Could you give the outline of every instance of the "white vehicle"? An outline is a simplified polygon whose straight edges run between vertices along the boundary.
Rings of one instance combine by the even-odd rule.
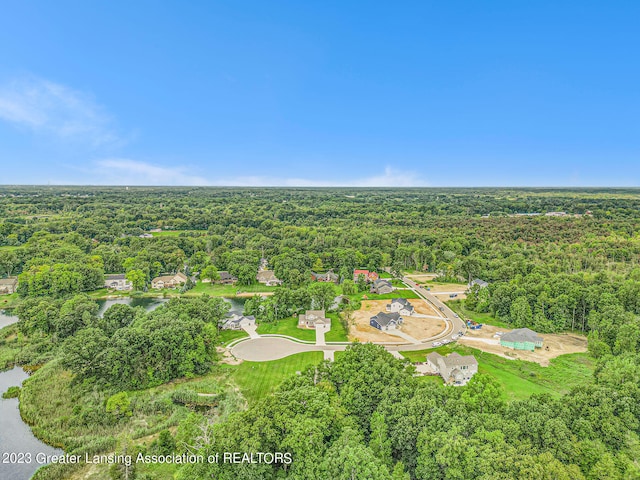
[[[443,346],[442,345],[442,343],[437,341],[435,342],[433,342],[432,346],[435,347]]]
[[[444,339],[442,342],[442,344],[448,344],[452,342],[452,340],[450,339]]]
[[[461,337],[460,336],[460,335],[456,334],[452,336],[452,340],[456,340]]]
[[[459,318],[459,315],[458,314],[454,314],[455,319],[456,318]]]

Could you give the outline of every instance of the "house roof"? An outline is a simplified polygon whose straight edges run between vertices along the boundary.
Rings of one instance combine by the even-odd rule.
[[[431,362],[438,366],[438,361],[442,361],[447,368],[462,366],[478,365],[477,361],[473,355],[463,356],[459,355],[458,353],[454,352],[445,357],[436,352],[432,352],[427,355],[427,360]]]
[[[408,308],[413,308],[413,305],[405,298],[393,298],[391,302],[392,303],[399,303]]]
[[[373,282],[373,286],[377,288],[384,285],[388,285],[390,288],[392,285],[392,284],[389,280],[383,279],[378,279]]]
[[[478,278],[471,280],[471,286],[476,285],[480,286],[481,287],[486,287],[489,285],[488,282]]]
[[[177,276],[177,279],[183,282],[187,282],[187,277],[184,273],[180,272],[177,273],[172,275],[166,275],[157,277],[152,280],[152,283],[156,283],[161,281],[165,283],[175,281],[175,280]]]
[[[443,356],[436,352],[432,352],[427,355],[427,360],[437,365],[437,361],[442,358],[443,358]]]
[[[220,280],[237,280],[237,277],[236,277],[232,275],[227,271],[219,271]]]
[[[307,310],[304,314],[300,314],[299,321],[307,323],[309,322],[326,324],[330,323],[330,319],[326,318],[325,310]]]
[[[383,312],[380,312],[371,318],[377,322],[381,326],[386,326],[392,323],[397,323],[401,317],[398,312],[388,313]]]
[[[338,275],[336,274],[331,270],[330,270],[325,273],[319,273],[311,272],[312,276],[317,280],[334,281],[338,280]]]
[[[0,285],[14,285],[18,283],[18,281],[17,277],[7,277],[9,278],[4,278],[0,279]]]
[[[530,342],[534,343],[543,341],[543,338],[538,335],[537,333],[530,329],[526,328],[519,328],[507,333],[501,336],[501,340],[509,342]]]
[[[456,366],[471,365],[478,365],[477,361],[473,355],[462,356],[456,352],[454,352],[443,358],[443,360],[448,367]]]
[[[258,272],[256,277],[258,281],[262,281],[266,282],[269,281],[278,280],[276,276],[275,275],[273,270],[263,270]]]
[[[105,276],[105,280],[109,281],[118,280],[125,280],[125,274],[106,274]]]

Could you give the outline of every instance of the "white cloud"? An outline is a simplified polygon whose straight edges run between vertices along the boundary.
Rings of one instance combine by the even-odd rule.
[[[220,178],[208,178],[199,174],[189,167],[185,166],[160,166],[145,162],[122,158],[98,160],[92,173],[100,179],[98,183],[106,185],[158,185],[181,186],[234,186],[259,187],[263,186],[286,187],[407,187],[427,186],[426,182],[417,175],[411,172],[403,172],[387,167],[382,174],[362,178],[318,179],[311,179],[292,177],[251,176],[231,176]]]
[[[96,162],[97,166],[97,173],[102,177],[100,183],[104,184],[125,185],[167,185],[202,186],[211,184],[206,179],[188,173],[188,168],[183,166],[171,167],[158,166],[143,162],[126,159],[117,159],[106,159]]]
[[[15,125],[26,127],[36,132],[51,134],[62,139],[77,140],[97,146],[113,143],[120,140],[111,127],[112,121],[108,114],[88,95],[65,86],[42,79],[32,77],[13,81],[0,87],[0,118]]]

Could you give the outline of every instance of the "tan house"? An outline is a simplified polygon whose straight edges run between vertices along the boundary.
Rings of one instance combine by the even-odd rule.
[[[465,385],[471,379],[474,374],[478,372],[478,363],[473,355],[462,356],[455,352],[445,357],[436,352],[433,352],[427,355],[427,363],[432,370],[440,375],[446,384],[457,386]]]
[[[258,282],[267,286],[274,286],[281,285],[282,281],[278,279],[275,275],[273,270],[263,270],[258,272],[256,278]]]
[[[151,281],[151,287],[154,289],[175,288],[180,286],[186,283],[188,279],[186,275],[182,272],[178,272],[177,274],[171,275],[160,276],[155,278]]]
[[[6,295],[16,293],[18,284],[18,280],[17,277],[10,277],[6,278],[0,279],[0,295]]]
[[[314,329],[318,326],[325,326],[330,327],[331,323],[331,319],[326,317],[324,310],[307,310],[304,314],[300,314],[299,317],[298,328],[305,328]]]

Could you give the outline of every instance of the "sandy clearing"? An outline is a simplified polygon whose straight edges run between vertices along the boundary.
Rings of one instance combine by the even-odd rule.
[[[493,338],[493,335],[498,332],[507,332],[511,329],[500,328],[488,325],[484,325],[480,330],[472,330],[468,329],[466,334],[458,341],[462,344],[490,353],[496,354],[506,358],[523,360],[535,362],[543,366],[548,366],[551,359],[565,354],[587,352],[587,341],[586,337],[575,334],[539,334],[544,338],[543,347],[532,352],[527,351],[515,350],[501,346],[499,343],[499,338]]]
[[[354,312],[354,323],[351,328],[349,336],[350,340],[357,340],[361,342],[405,342],[405,340],[393,335],[388,334],[374,328],[369,325],[370,317],[381,311],[386,313],[386,305],[391,301],[387,300],[366,300],[362,302],[361,310]],[[436,335],[445,329],[445,321],[432,318],[408,317],[404,317],[405,323],[402,325],[401,330],[411,336],[419,340],[422,340]],[[409,299],[417,313],[434,316],[439,315],[429,303],[422,299]]]

